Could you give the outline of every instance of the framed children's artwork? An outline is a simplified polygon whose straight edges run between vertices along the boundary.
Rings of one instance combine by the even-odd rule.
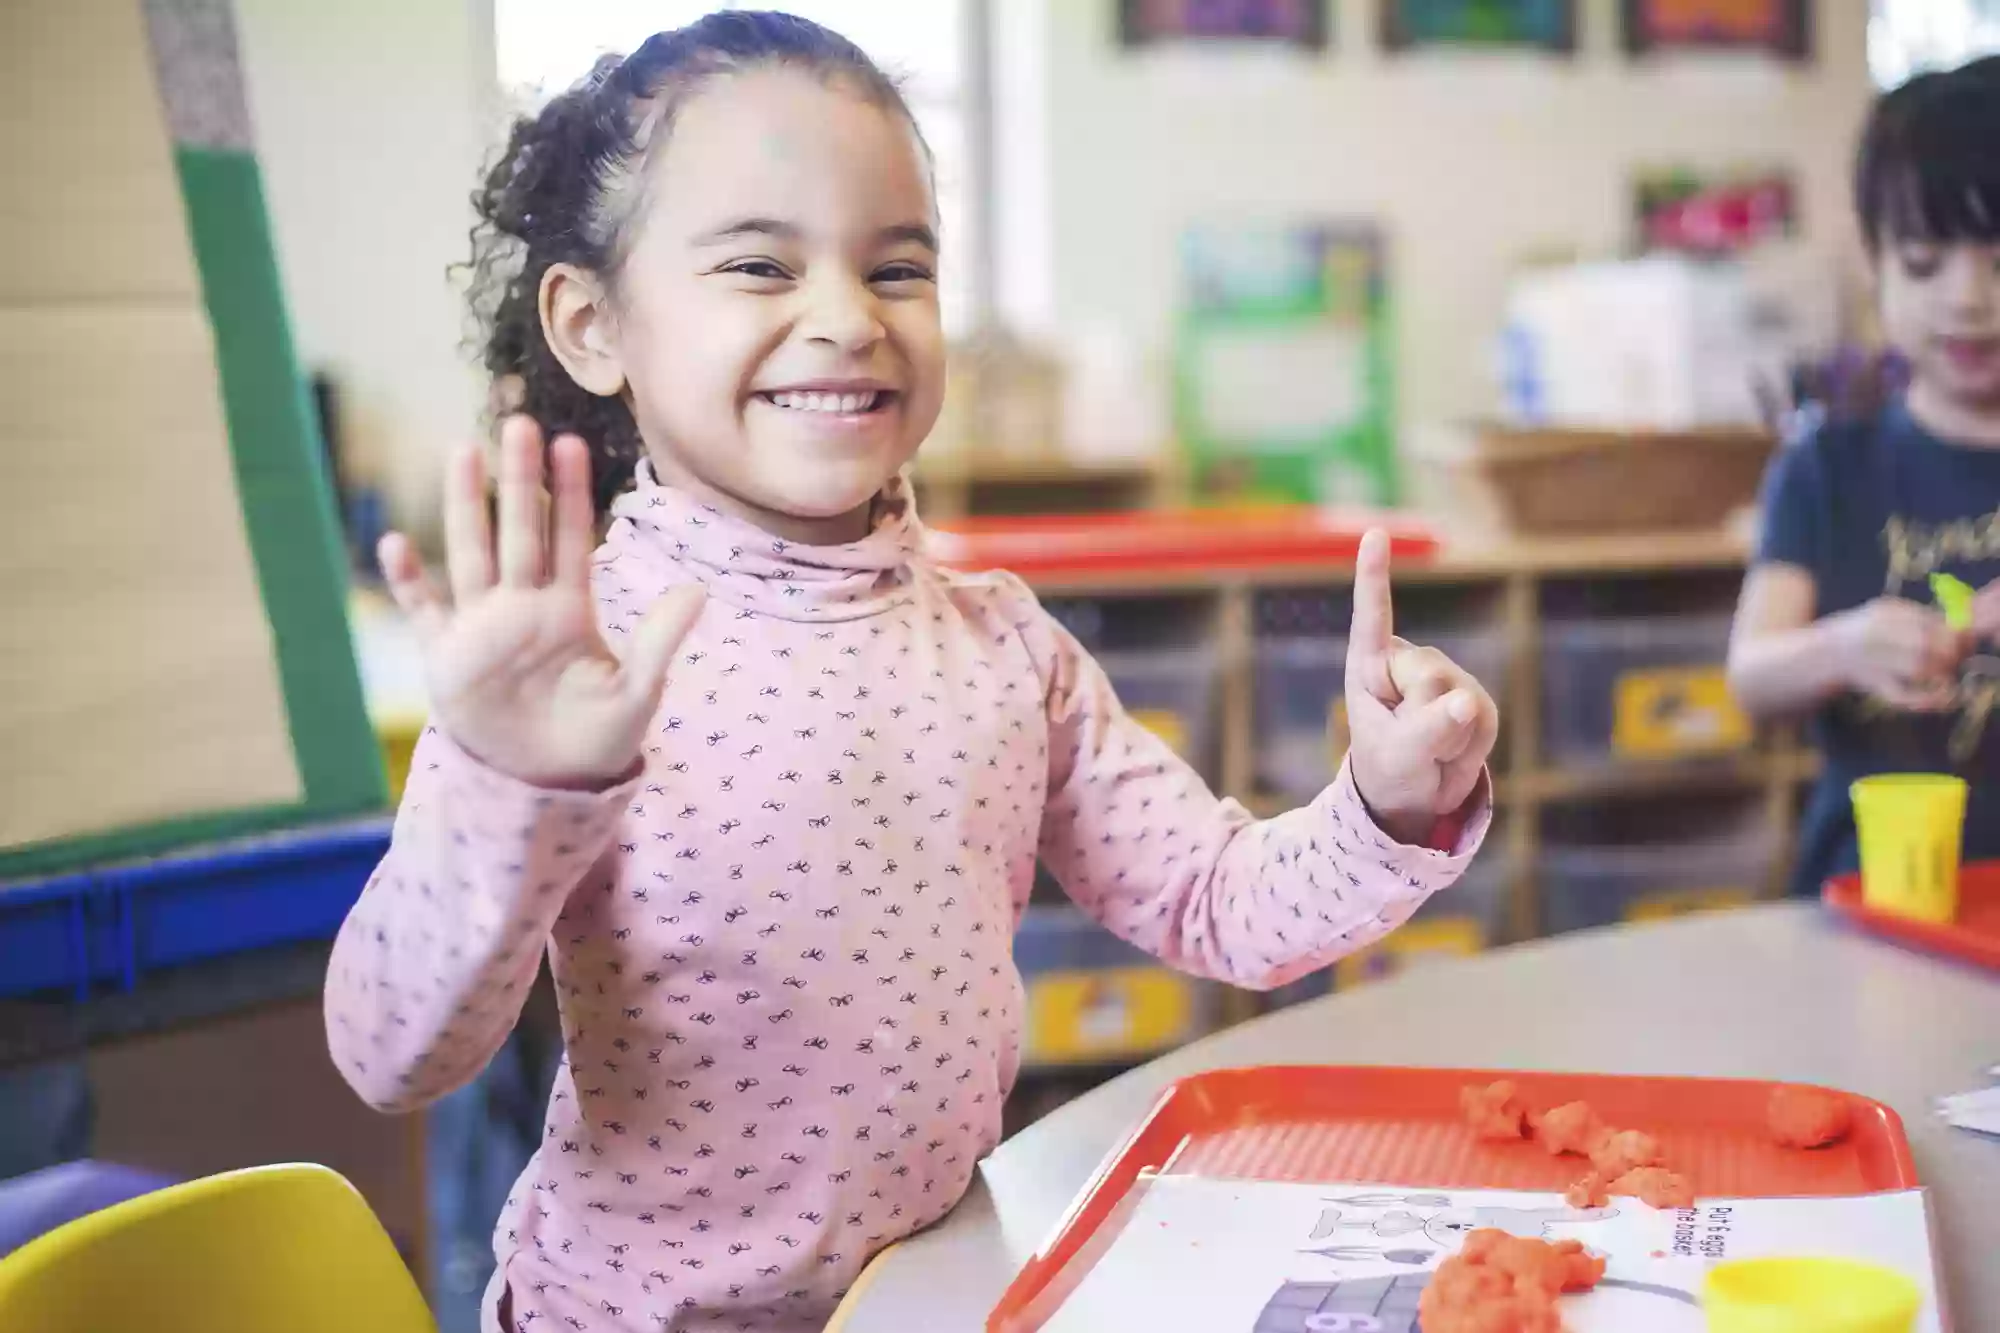
[[[1195,226],[1183,239],[1184,292],[1176,339],[1175,404],[1177,430],[1191,465],[1197,495],[1203,502],[1390,505],[1399,498],[1394,455],[1392,347],[1385,237],[1371,224],[1309,221]]]
[[[1392,51],[1441,46],[1496,49],[1516,48],[1571,53],[1576,49],[1576,0],[1380,0],[1380,31],[1383,48]]]
[[[1680,50],[1760,52],[1793,60],[1806,60],[1811,54],[1811,0],[1622,0],[1625,48],[1634,55]]]
[[[1119,42],[1127,49],[1182,42],[1239,42],[1274,43],[1315,51],[1327,48],[1330,38],[1329,0],[1117,0]]]

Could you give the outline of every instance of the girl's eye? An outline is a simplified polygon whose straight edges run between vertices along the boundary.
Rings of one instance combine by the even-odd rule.
[[[761,259],[749,259],[726,265],[723,271],[736,275],[763,280],[783,281],[791,276],[780,266],[772,261]]]

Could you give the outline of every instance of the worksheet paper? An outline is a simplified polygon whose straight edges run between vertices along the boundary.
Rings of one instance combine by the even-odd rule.
[[[1417,1302],[1432,1270],[1474,1229],[1497,1228],[1522,1236],[1576,1239],[1609,1261],[1598,1290],[1562,1298],[1561,1314],[1572,1333],[1703,1333],[1705,1324],[1697,1302],[1705,1272],[1719,1260],[1774,1255],[1819,1255],[1863,1260],[1905,1272],[1926,1294],[1916,1333],[1942,1333],[1923,1195],[1915,1190],[1853,1197],[1709,1199],[1690,1210],[1656,1210],[1624,1197],[1601,1209],[1573,1210],[1556,1194],[1356,1184],[1313,1185],[1166,1176],[1152,1179],[1116,1239],[1045,1325],[1043,1333],[1179,1333],[1418,1333]]]

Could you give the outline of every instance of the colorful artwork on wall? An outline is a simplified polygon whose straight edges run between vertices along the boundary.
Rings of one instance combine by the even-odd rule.
[[[1623,0],[1625,47],[1634,55],[1676,50],[1741,51],[1762,52],[1794,60],[1807,59],[1811,52],[1810,0]]]
[[[1323,50],[1331,40],[1328,0],[1119,0],[1117,9],[1119,40],[1127,48],[1179,42],[1240,42],[1279,43],[1312,50]]]
[[[1383,48],[1394,51],[1437,46],[1503,49],[1520,48],[1570,53],[1576,46],[1576,12],[1574,0],[1382,0],[1380,26]]]

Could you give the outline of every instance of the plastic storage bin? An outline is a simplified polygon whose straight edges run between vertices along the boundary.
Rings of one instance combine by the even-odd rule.
[[[1654,759],[1739,750],[1751,744],[1752,725],[1730,696],[1725,670],[1730,621],[1726,615],[1554,621],[1545,626],[1543,648],[1543,722],[1546,755],[1555,760]]]
[[[1654,921],[1692,912],[1745,906],[1761,897],[1779,848],[1775,829],[1755,810],[1718,830],[1679,836],[1671,825],[1646,834],[1631,824],[1605,829],[1597,835],[1555,832],[1544,839],[1538,873],[1543,931],[1549,934],[1615,924]]]
[[[1028,1065],[1085,1064],[1143,1058],[1178,1046],[1218,1026],[1223,987],[1175,971],[1118,938],[1072,906],[1029,907],[1015,936],[1014,956],[1023,978],[1028,1003],[1023,1058]]]
[[[166,966],[299,941],[332,938],[388,846],[390,821],[381,819],[253,839],[65,877],[0,886],[0,997],[65,987],[82,994],[92,983],[115,982],[130,990],[141,973]]]
[[[1182,757],[1201,768],[1212,761],[1218,663],[1214,649],[1204,646],[1112,650],[1095,655],[1126,710],[1133,718],[1168,742]]]
[[[1327,994],[1336,987],[1348,988],[1485,951],[1507,938],[1509,911],[1508,860],[1496,829],[1489,833],[1485,846],[1458,883],[1433,895],[1407,923],[1379,942],[1341,960],[1332,967],[1272,992],[1266,1006],[1274,1008]]]
[[[1255,774],[1260,791],[1308,801],[1332,780],[1345,749],[1344,674],[1347,640],[1343,635],[1262,638],[1255,646],[1254,704]],[[1474,628],[1416,634],[1420,642],[1438,649],[1471,674],[1497,699],[1503,699],[1508,651],[1504,634],[1496,629]]]

